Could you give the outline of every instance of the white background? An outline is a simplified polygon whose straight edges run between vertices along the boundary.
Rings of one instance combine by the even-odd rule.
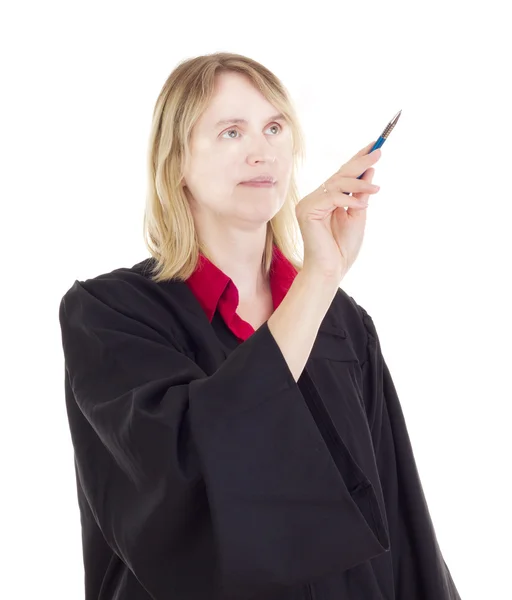
[[[185,58],[221,50],[245,54],[265,64],[281,78],[295,102],[306,134],[307,156],[299,184],[303,196],[318,186],[364,145],[376,139],[393,116],[402,108],[401,118],[385,145],[373,179],[382,189],[370,199],[366,235],[359,257],[341,286],[372,315],[399,395],[439,543],[463,600],[512,598],[510,579],[510,514],[511,292],[511,57],[510,24],[506,2],[314,2],[312,6],[273,2],[238,2],[13,2],[1,11],[1,170],[3,350],[1,442],[2,596],[10,599],[83,599],[83,576],[80,529],[71,444],[64,402],[64,368],[58,317],[59,300],[73,283],[148,258],[142,236],[147,142],[152,112],[160,88],[177,63]]]

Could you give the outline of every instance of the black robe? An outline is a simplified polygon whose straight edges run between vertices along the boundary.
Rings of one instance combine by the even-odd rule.
[[[300,381],[296,383],[266,322],[245,342],[238,341],[217,312],[211,324],[192,292],[184,282],[152,283],[148,271],[152,258],[75,284],[63,296],[59,311],[65,366],[65,397],[72,441],[82,532],[86,600],[454,600],[460,598],[439,547],[422,488],[401,407],[370,315],[340,288],[323,321]]]

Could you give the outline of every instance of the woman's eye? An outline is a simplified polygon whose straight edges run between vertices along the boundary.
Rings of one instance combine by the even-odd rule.
[[[238,132],[238,130],[236,129],[230,129],[223,133],[222,136],[223,137],[227,134],[231,133],[232,132]],[[280,128],[280,125],[276,124],[272,124],[274,125],[269,126],[269,128]],[[232,139],[237,139],[237,138],[233,136],[228,136]]]

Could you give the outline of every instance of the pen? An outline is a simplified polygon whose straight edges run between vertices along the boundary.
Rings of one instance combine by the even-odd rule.
[[[384,143],[390,134],[397,122],[400,116],[402,111],[400,110],[387,125],[384,130],[375,143],[370,151],[370,154],[374,150],[380,148]],[[364,174],[363,172],[357,179],[361,179]],[[347,192],[342,193],[349,195],[351,194]]]

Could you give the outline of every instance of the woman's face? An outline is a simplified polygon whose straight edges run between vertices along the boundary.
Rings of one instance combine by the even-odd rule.
[[[240,228],[252,229],[268,222],[282,207],[288,190],[293,163],[291,131],[284,118],[276,118],[277,109],[241,74],[229,72],[217,76],[215,93],[209,105],[193,128],[190,145],[191,159],[185,170],[183,184],[195,218],[199,218],[203,224],[208,219],[221,219]],[[277,182],[271,187],[251,187],[240,183],[260,175],[271,175]],[[242,119],[246,121],[237,123],[232,119]]]

